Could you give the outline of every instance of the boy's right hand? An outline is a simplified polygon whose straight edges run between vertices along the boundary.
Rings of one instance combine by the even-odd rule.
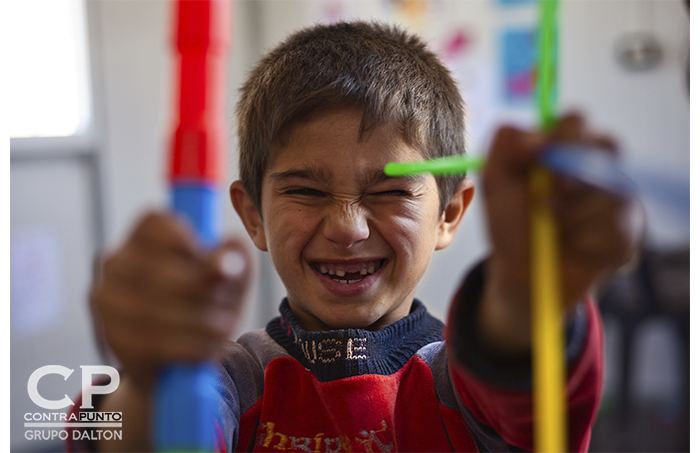
[[[102,277],[93,290],[91,301],[107,342],[121,362],[124,373],[143,391],[150,392],[162,366],[175,362],[195,363],[214,357],[231,334],[239,317],[250,274],[249,258],[244,247],[236,241],[227,241],[214,250],[204,250],[197,245],[194,234],[185,223],[171,215],[150,213],[141,220],[126,243],[104,261]]]

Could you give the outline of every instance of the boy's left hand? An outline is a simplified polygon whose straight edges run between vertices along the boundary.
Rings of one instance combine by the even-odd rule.
[[[527,132],[508,127],[499,130],[493,142],[483,174],[483,183],[487,217],[493,250],[487,265],[487,274],[479,315],[480,337],[496,352],[508,355],[522,353],[530,348],[530,250],[528,186],[529,170],[536,164],[542,150],[550,143],[566,143],[590,145],[615,153],[615,142],[604,136],[590,134],[581,116],[569,115],[558,121],[552,131],[546,134]],[[571,309],[582,300],[597,280],[626,262],[632,255],[639,236],[632,221],[632,201],[556,175],[550,205],[558,224],[561,289],[565,309]]]

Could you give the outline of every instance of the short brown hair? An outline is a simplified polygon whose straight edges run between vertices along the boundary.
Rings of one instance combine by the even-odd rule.
[[[392,122],[403,135],[408,144],[421,151],[426,159],[465,153],[465,116],[463,103],[458,87],[449,72],[421,38],[397,27],[371,22],[344,22],[331,25],[316,25],[297,32],[268,53],[251,72],[241,90],[241,97],[237,107],[237,119],[239,146],[239,167],[241,182],[260,213],[263,175],[276,147],[283,144],[290,127],[328,108],[355,107],[364,110],[357,139],[362,140],[362,134],[381,124]],[[455,193],[464,176],[437,177],[442,211]]]

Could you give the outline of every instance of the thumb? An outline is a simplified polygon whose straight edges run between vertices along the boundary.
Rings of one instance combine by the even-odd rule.
[[[512,127],[504,126],[497,131],[492,144],[483,174],[485,180],[493,179],[497,181],[523,178],[527,175],[531,166],[535,161],[545,144],[545,136],[538,132],[525,131]]]
[[[235,329],[242,311],[252,274],[251,258],[245,246],[237,240],[228,240],[221,244],[206,257],[211,285],[211,304],[208,308],[208,318],[215,329],[225,336],[230,336]]]
[[[229,239],[220,244],[215,250],[211,252],[207,258],[209,273],[213,282],[225,292],[229,301],[235,300],[236,304],[240,304],[250,285],[252,267],[251,264],[252,260],[246,247],[238,239]]]
[[[218,276],[223,279],[243,280],[247,280],[250,274],[250,257],[246,248],[237,240],[228,240],[219,246],[212,254],[212,263],[213,269]]]

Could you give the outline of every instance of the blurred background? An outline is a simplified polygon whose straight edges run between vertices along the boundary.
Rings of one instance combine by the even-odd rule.
[[[8,123],[10,131],[11,218],[10,253],[11,396],[10,435],[12,451],[62,451],[61,441],[28,440],[25,435],[23,414],[42,411],[27,397],[27,378],[40,366],[55,364],[78,370],[80,365],[115,363],[96,344],[87,298],[95,259],[122,242],[144,210],[167,206],[166,155],[173,119],[175,85],[171,41],[173,16],[172,3],[163,0],[11,0],[5,3],[9,56]],[[689,2],[678,0],[565,0],[560,4],[560,110],[584,112],[593,126],[616,137],[631,175],[638,178],[646,219],[645,239],[640,257],[598,288],[607,337],[604,399],[591,443],[591,451],[689,451],[690,219]],[[531,0],[234,0],[229,58],[226,121],[231,124],[224,192],[238,174],[233,111],[243,79],[259,57],[291,32],[312,23],[361,18],[400,23],[423,36],[453,71],[467,101],[470,154],[483,154],[496,127],[504,122],[529,127],[536,123],[533,104],[534,28],[537,22],[537,4]],[[458,279],[488,252],[481,202],[477,199],[451,248],[437,252],[417,294],[434,315],[443,319]],[[251,250],[255,257],[255,279],[240,332],[263,327],[274,314],[285,292],[265,254]],[[80,372],[65,380],[51,376],[41,380],[41,394],[52,400],[80,393]],[[224,227],[228,235],[246,235],[241,224],[227,202]]]

